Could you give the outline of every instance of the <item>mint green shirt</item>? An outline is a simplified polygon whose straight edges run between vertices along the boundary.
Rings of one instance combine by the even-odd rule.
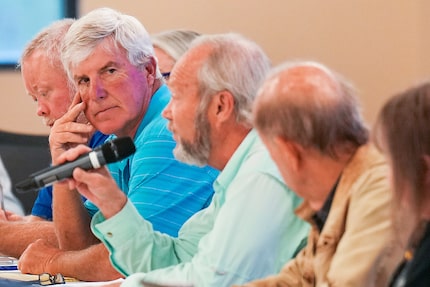
[[[93,232],[109,249],[114,267],[128,278],[123,282],[122,286],[139,286],[140,279],[160,283],[190,283],[196,286],[217,287],[243,283],[277,273],[281,268],[293,255],[302,239],[306,237],[309,229],[308,224],[296,217],[294,211],[301,201],[283,182],[273,161],[255,131],[251,131],[241,144],[214,183],[214,196],[210,205],[190,218],[182,227],[177,238],[153,231],[151,224],[142,218],[130,202],[118,214],[106,221],[100,212],[94,216],[91,224]]]

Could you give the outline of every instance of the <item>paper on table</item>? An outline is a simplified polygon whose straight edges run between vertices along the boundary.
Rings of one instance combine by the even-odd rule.
[[[18,270],[16,271],[8,271],[0,272],[0,278],[10,279],[22,281],[37,281],[38,279],[38,275],[27,274],[23,274]],[[77,282],[66,282],[65,284],[61,284],[61,286],[72,286],[76,287],[83,286],[94,286],[92,287],[102,286],[115,283],[119,283],[123,281],[123,279],[122,278],[111,281],[95,282],[75,281]]]
[[[21,273],[19,270],[15,270],[13,271],[1,271],[0,274],[0,278],[12,279],[16,280],[25,281],[37,281],[38,279],[38,275],[26,274]]]
[[[142,280],[140,280],[140,286],[147,287],[193,287],[193,284],[189,283],[174,283],[170,282],[170,283],[165,282],[163,283],[155,282],[151,282],[144,279]]]
[[[18,260],[17,259],[13,257],[5,256],[1,255],[0,258],[0,271],[6,271],[15,270],[19,269],[17,267]]]
[[[17,265],[18,261],[19,260],[13,257],[8,256],[0,255],[0,266],[4,266]]]
[[[67,282],[60,286],[71,286],[75,287],[86,286],[91,286],[95,287],[104,286],[106,285],[109,286],[109,284],[120,283],[124,281],[124,279],[120,278],[115,280],[110,281],[98,282],[85,282],[81,281],[77,282]]]
[[[0,278],[10,279],[22,281],[38,281],[39,276],[38,275],[30,274],[24,274],[22,273],[18,270],[11,270],[7,271],[0,271]],[[79,281],[67,282],[70,279],[67,277],[65,277],[66,283],[61,285],[62,286],[94,286],[94,287],[98,286],[102,286],[115,283],[119,283],[125,280],[121,278],[111,281],[91,282]]]

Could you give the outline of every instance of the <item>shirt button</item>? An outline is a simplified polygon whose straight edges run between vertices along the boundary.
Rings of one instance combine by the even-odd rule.
[[[113,237],[113,236],[112,232],[107,232],[106,236],[107,234],[107,238],[108,236],[109,238]]]

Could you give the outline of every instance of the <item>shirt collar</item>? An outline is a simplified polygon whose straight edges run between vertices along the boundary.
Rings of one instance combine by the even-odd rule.
[[[232,156],[214,183],[215,190],[218,190],[220,188],[224,189],[231,184],[230,183],[237,174],[243,162],[249,154],[249,151],[253,146],[257,138],[257,133],[255,130],[251,130],[241,143]]]
[[[159,116],[167,105],[170,99],[170,92],[167,85],[163,84],[152,96],[146,112],[144,118],[143,118],[135,135],[134,138],[137,138],[144,129],[154,118]]]
[[[338,178],[329,195],[325,201],[323,207],[312,216],[312,218],[319,230],[321,232],[323,228],[329,214],[332,204],[333,200],[336,190],[339,180]]]

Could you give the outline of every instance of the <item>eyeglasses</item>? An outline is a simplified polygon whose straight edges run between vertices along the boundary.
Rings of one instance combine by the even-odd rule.
[[[48,273],[41,273],[43,274],[39,274],[39,284],[43,286],[53,285],[58,284],[65,284],[65,279],[63,275],[59,273],[55,274],[57,275],[52,275]]]
[[[168,80],[170,76],[170,72],[164,72],[166,73],[161,73],[163,78],[165,78],[163,79],[167,81]]]

